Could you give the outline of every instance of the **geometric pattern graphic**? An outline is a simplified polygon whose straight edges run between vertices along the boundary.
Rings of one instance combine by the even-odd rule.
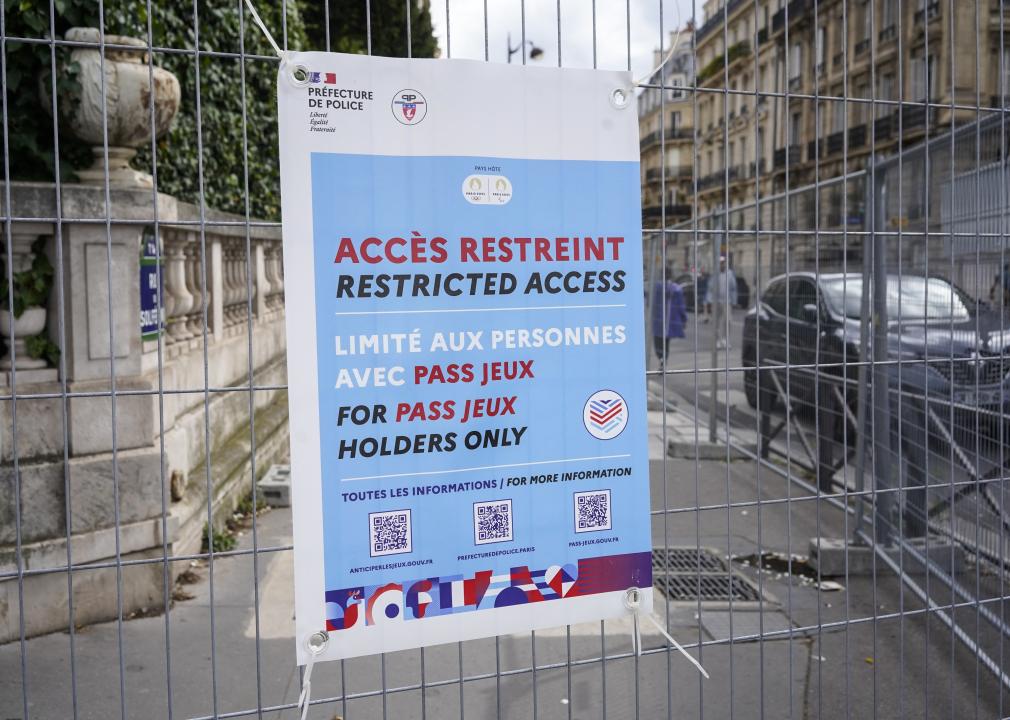
[[[608,440],[618,436],[624,429],[627,424],[628,416],[627,407],[623,397],[614,391],[610,390],[600,390],[592,395],[585,403],[583,421],[590,434],[601,440]]]
[[[328,631],[415,620],[439,616],[577,597],[652,585],[651,552],[644,552],[579,559],[578,564],[552,565],[543,569],[531,570],[526,566],[518,566],[497,574],[491,569],[444,577],[424,577],[376,585],[367,585],[326,591],[326,627]]]

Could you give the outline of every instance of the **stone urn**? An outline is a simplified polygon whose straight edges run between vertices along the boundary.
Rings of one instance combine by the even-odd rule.
[[[37,335],[42,332],[46,325],[47,313],[46,308],[37,306],[26,308],[19,317],[15,317],[9,310],[0,310],[0,333],[9,346],[6,354],[0,361],[0,369],[9,370],[13,367],[15,358],[18,370],[43,368],[47,366],[45,359],[29,357],[26,346],[26,338]],[[13,334],[13,343],[9,342]]]
[[[105,44],[130,47],[106,48],[104,62],[104,104],[102,79],[103,65],[99,47],[100,36],[98,28],[72,28],[65,33],[65,40],[93,44],[95,47],[74,47],[70,53],[70,63],[78,66],[73,78],[77,88],[69,98],[61,98],[60,109],[61,118],[79,140],[91,145],[95,160],[91,167],[78,173],[82,183],[104,185],[107,169],[110,186],[121,188],[152,188],[153,180],[150,175],[133,169],[129,164],[139,147],[151,145],[152,133],[158,138],[169,129],[180,104],[180,85],[174,74],[152,64],[144,41],[127,36],[105,35]],[[64,65],[59,71],[69,80],[70,65]],[[108,144],[108,167],[106,167],[106,127]],[[153,99],[153,129],[151,110],[152,95]]]

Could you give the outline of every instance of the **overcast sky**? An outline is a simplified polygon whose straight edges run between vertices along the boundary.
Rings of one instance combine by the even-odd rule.
[[[691,18],[696,5],[698,18],[702,16],[702,0],[595,0],[596,14],[598,67],[610,69],[627,69],[629,56],[628,17],[630,12],[630,45],[631,67],[636,78],[647,74],[653,67],[653,50],[659,46],[660,38],[676,27],[681,27]],[[485,31],[484,0],[449,0],[449,26],[451,33],[447,43],[446,0],[432,0],[431,9],[435,32],[444,57],[448,46],[453,58],[485,59]],[[560,0],[561,57],[565,67],[593,67],[593,0]],[[513,46],[518,45],[522,31],[521,0],[487,0],[487,44],[490,61],[505,62],[507,57],[507,39],[510,32]],[[526,38],[544,51],[537,63],[552,66],[558,65],[558,0],[525,0]],[[521,62],[520,54],[515,54],[513,62]]]

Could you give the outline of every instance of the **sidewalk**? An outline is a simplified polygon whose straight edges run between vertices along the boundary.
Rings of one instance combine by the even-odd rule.
[[[559,666],[528,673],[534,644],[529,635],[511,636],[492,639],[394,654],[318,666],[313,673],[314,698],[340,696],[342,672],[348,693],[371,696],[313,708],[312,718],[701,718],[864,718],[975,717],[978,681],[978,718],[997,718],[998,687],[938,620],[917,614],[900,618],[872,618],[921,608],[891,574],[841,580],[842,591],[821,591],[807,578],[733,562],[731,567],[759,592],[759,600],[732,604],[666,600],[658,591],[654,614],[683,643],[707,643],[698,655],[712,677],[705,682],[677,652],[649,654],[637,660],[639,681],[636,693],[634,657],[606,661],[604,670],[597,658],[631,651],[631,620],[589,624],[535,633],[536,664]],[[201,580],[182,588],[194,597],[177,602],[168,615],[128,620],[121,625],[126,718],[154,718],[171,717],[203,717],[295,702],[299,689],[293,661],[291,553],[279,551],[259,555],[259,643],[253,603],[253,556],[219,558],[213,568],[214,627],[211,633],[210,567],[195,568]],[[773,552],[806,555],[810,536],[845,536],[845,516],[750,461],[685,460],[667,457],[662,424],[667,419],[667,437],[688,427],[681,409],[650,412],[650,463],[655,547],[709,548],[723,558]],[[121,717],[119,635],[116,622],[80,629],[75,636],[77,717],[103,719]],[[73,718],[69,634],[55,634],[26,642],[30,718]],[[0,718],[23,718],[20,644],[0,646]],[[290,512],[280,509],[260,515],[257,531],[260,548],[290,544]],[[380,695],[377,691],[420,684],[423,658],[427,693],[411,690]],[[645,648],[661,648],[665,641],[645,624]],[[166,639],[171,645],[171,691],[166,680]],[[461,663],[465,676],[484,676],[464,684],[462,694],[458,683]],[[264,713],[265,718],[295,718],[290,710]],[[250,532],[240,538],[240,548],[252,548]]]

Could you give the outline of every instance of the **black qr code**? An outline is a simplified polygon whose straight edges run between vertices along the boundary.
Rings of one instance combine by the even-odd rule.
[[[513,540],[513,518],[511,500],[495,501],[474,504],[475,532],[475,540],[477,544],[509,541]]]
[[[369,516],[371,556],[407,552],[411,552],[411,539],[410,516],[409,511],[391,511],[393,512],[376,513]]]
[[[577,532],[611,529],[611,499],[609,490],[576,494],[575,515]]]

